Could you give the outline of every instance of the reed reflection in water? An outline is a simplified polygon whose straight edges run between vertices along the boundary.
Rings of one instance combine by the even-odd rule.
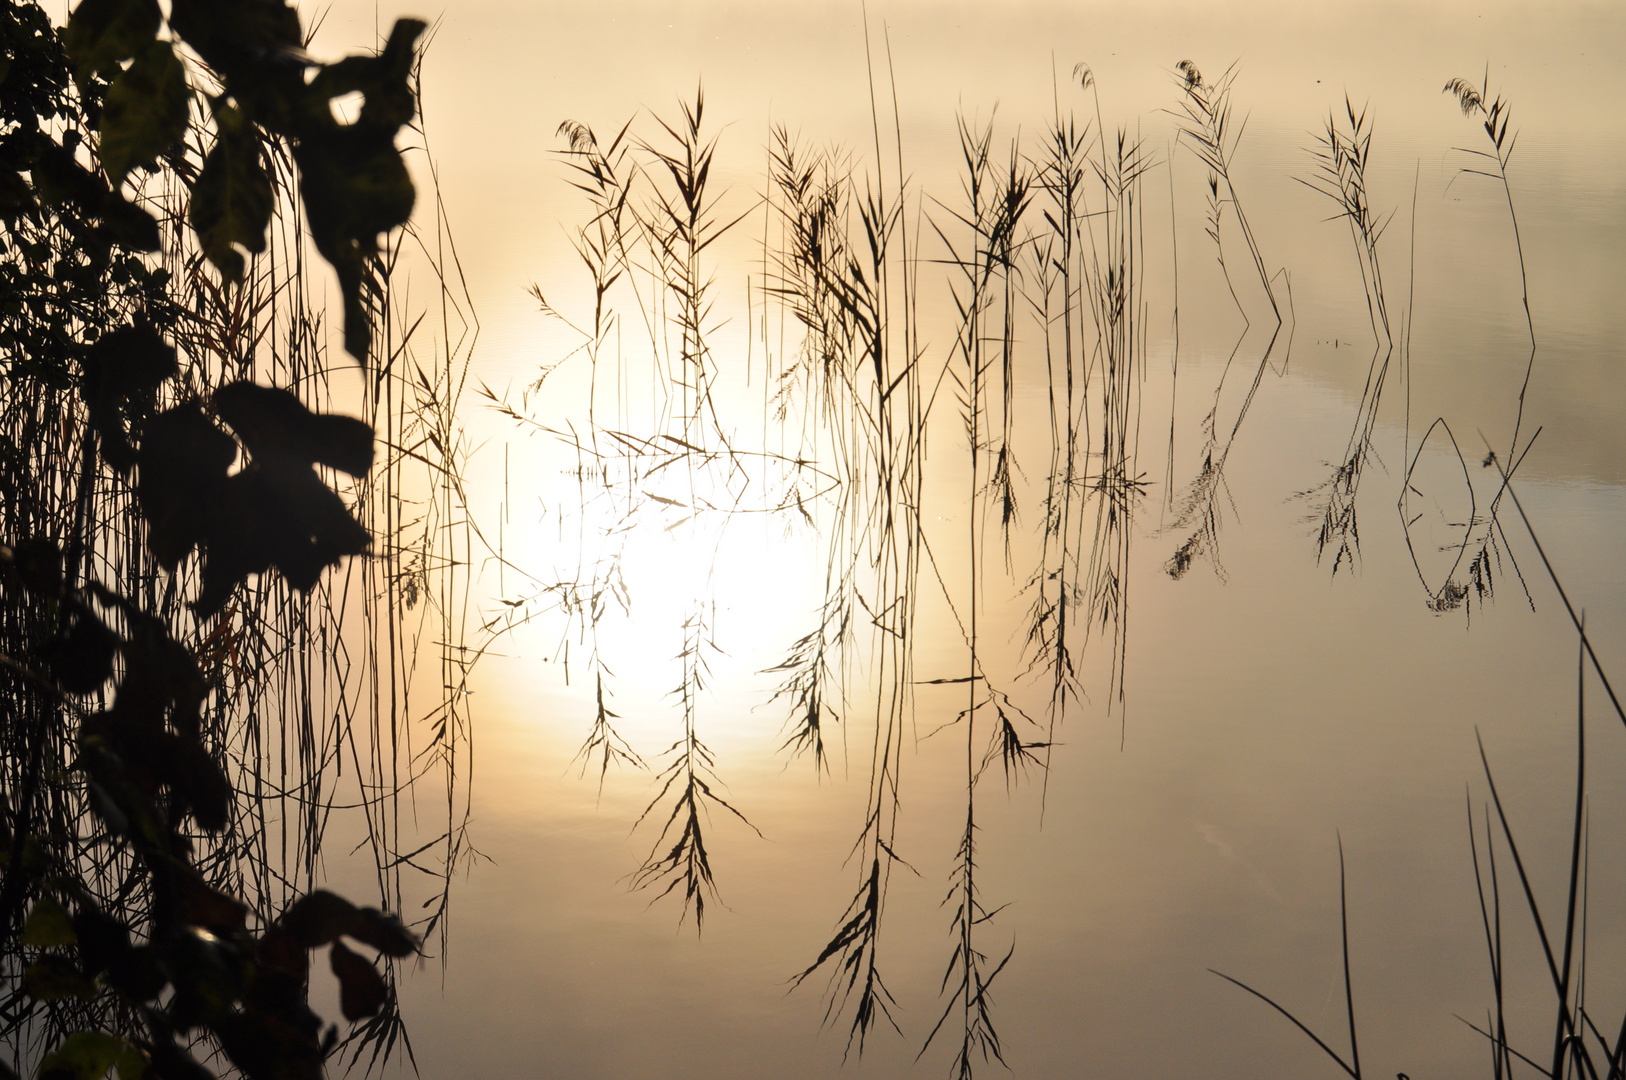
[[[1403,570],[1425,634],[1438,632],[1430,610],[1475,604],[1476,634],[1524,602],[1485,610],[1471,568],[1515,549],[1488,509],[1500,490],[1477,447],[1442,447],[1438,416],[1456,433],[1483,428],[1505,463],[1528,431],[1497,407],[1430,408],[1412,370],[1444,361],[1409,344],[1450,283],[1415,280],[1413,238],[1449,213],[1411,158],[1390,163],[1410,184],[1374,176],[1387,118],[1335,93],[1324,144],[1306,135],[1263,168],[1222,99],[1246,96],[1250,71],[1178,70],[1162,102],[1190,131],[1137,137],[1134,116],[1112,117],[1060,62],[1054,115],[964,112],[937,152],[957,159],[956,177],[917,157],[893,114],[886,38],[872,26],[877,137],[829,150],[783,126],[757,141],[758,171],[715,163],[750,134],[715,122],[732,104],[712,90],[622,123],[585,114],[556,141],[583,190],[576,246],[592,290],[539,289],[583,346],[531,392],[491,392],[540,441],[565,432],[568,490],[535,450],[508,480],[504,502],[502,650],[576,665],[555,702],[580,701],[577,767],[602,818],[641,824],[615,873],[670,901],[643,919],[713,915],[696,971],[734,954],[724,938],[770,899],[751,881],[769,848],[816,830],[773,819],[776,769],[748,759],[751,741],[805,757],[821,784],[799,815],[847,819],[846,836],[817,842],[819,904],[798,899],[764,987],[800,974],[831,991],[810,1017],[797,996],[781,1007],[814,1024],[822,1014],[881,1072],[899,1064],[877,1030],[898,1022],[911,1058],[943,1016],[930,1055],[976,1064],[1001,1052],[1023,1069],[1045,994],[1015,987],[1078,985],[1046,964],[1044,945],[1081,918],[1145,927],[1119,900],[1070,881],[1066,915],[1031,932],[1015,862],[1036,846],[1072,866],[1113,866],[1128,896],[1147,894],[1123,868],[1160,855],[1093,861],[1082,834],[1118,812],[1072,789],[1092,783],[1146,806],[1100,772],[1142,740],[1172,754],[1160,777],[1193,754],[1161,739],[1162,717],[1211,715],[1219,687],[1245,700],[1216,715],[1285,708],[1294,667],[1346,672],[1346,663],[1287,636],[1333,634],[1358,653],[1403,633],[1346,606]],[[1273,656],[1252,679],[1215,670],[1208,658],[1237,625],[1191,615],[1208,639],[1170,628],[1179,604],[1238,605],[1239,578],[1266,592],[1233,615]],[[1263,985],[1259,965],[1212,956],[1203,913],[1169,919],[1187,971],[1214,965]],[[1194,845],[1236,866],[1269,861],[1206,811]],[[1277,589],[1317,594],[1336,573],[1339,590],[1317,618],[1283,625]],[[747,607],[735,552],[774,550],[752,574],[769,610]],[[1249,1059],[1270,1036],[1266,1021],[1238,1009]],[[1299,258],[1312,228],[1345,275]],[[659,955],[672,949],[616,922],[612,935]],[[1328,190],[1295,203],[1282,190],[1321,175]],[[1411,534],[1416,570],[1386,509],[1392,495]],[[1294,301],[1308,277],[1316,299],[1349,285],[1329,308]],[[1361,857],[1350,842],[1352,911],[1359,912]],[[711,1047],[681,1042],[684,1061],[706,1068]],[[1183,777],[1198,788],[1248,789],[1241,780]],[[1513,255],[1486,255],[1506,278],[1525,274]],[[1337,728],[1341,709],[1317,699],[1315,722]],[[1445,646],[1431,679],[1470,659]],[[1049,849],[1062,822],[1074,822],[1073,848]],[[540,492],[547,512],[540,528],[523,520]],[[1175,670],[1190,689],[1150,688]],[[1330,860],[1306,878],[1331,888]],[[670,1001],[649,987],[628,1000]]]

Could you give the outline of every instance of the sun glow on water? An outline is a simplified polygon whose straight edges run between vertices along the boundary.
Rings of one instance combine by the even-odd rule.
[[[762,709],[777,684],[769,669],[783,661],[792,643],[815,628],[825,576],[814,532],[783,478],[770,482],[773,464],[721,465],[716,458],[671,458],[632,465],[618,478],[601,473],[592,487],[566,476],[538,495],[548,508],[535,523],[507,525],[504,540],[513,564],[523,565],[538,552],[547,552],[546,571],[534,570],[519,588],[512,574],[490,607],[523,629],[521,655],[543,654],[552,660],[525,677],[529,695],[563,695],[564,665],[569,664],[573,716],[559,718],[572,739],[593,724],[600,684],[617,732],[641,754],[660,754],[681,732],[686,693],[703,720],[701,735],[716,751],[740,740],[768,744],[778,726],[771,711]]]

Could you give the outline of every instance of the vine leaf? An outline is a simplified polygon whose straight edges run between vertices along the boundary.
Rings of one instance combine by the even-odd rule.
[[[376,1015],[386,1002],[388,994],[386,984],[374,965],[336,939],[330,949],[331,969],[340,982],[341,992],[341,1008],[346,1018],[352,1022]]]
[[[274,193],[262,164],[259,142],[253,127],[238,109],[223,104],[215,109],[218,137],[192,191],[188,217],[208,258],[229,282],[241,281],[245,263],[236,245],[256,254],[265,250],[265,232],[273,213]]]
[[[408,222],[415,200],[415,188],[394,139],[400,125],[410,121],[416,110],[410,84],[415,42],[427,27],[421,20],[403,19],[396,21],[385,48],[377,57],[353,56],[321,69],[309,87],[323,108],[306,110],[307,121],[293,152],[301,171],[301,191],[316,247],[338,274],[343,296],[345,347],[354,357],[365,360],[370,346],[370,333],[363,293],[367,285],[367,259],[377,253],[377,236]],[[326,107],[332,97],[360,91],[364,104],[355,124],[340,125]]]
[[[81,390],[90,423],[97,429],[101,456],[122,473],[127,474],[135,462],[135,451],[129,440],[128,423],[144,421],[155,405],[157,387],[178,373],[177,353],[150,324],[139,318],[133,325],[124,326],[100,336],[81,359]]]
[[[183,64],[168,41],[152,40],[137,55],[133,63],[116,77],[106,96],[100,123],[100,153],[103,165],[115,190],[135,166],[150,164],[184,137],[189,119],[190,92]]]
[[[39,1080],[100,1080],[112,1069],[117,1068],[119,1080],[140,1080],[147,1073],[147,1059],[139,1049],[127,1041],[105,1033],[93,1031],[80,1031],[70,1035],[40,1063]]]
[[[76,77],[81,84],[94,72],[113,74],[121,61],[137,56],[155,37],[161,21],[161,12],[157,0],[83,0],[71,13],[62,38],[64,48],[73,64]]]

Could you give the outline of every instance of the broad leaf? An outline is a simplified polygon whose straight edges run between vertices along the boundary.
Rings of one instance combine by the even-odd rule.
[[[104,222],[113,239],[130,250],[145,252],[156,252],[161,248],[157,221],[146,211],[116,194],[109,195],[100,211]]]
[[[302,110],[295,155],[301,170],[301,191],[317,249],[334,267],[340,282],[345,318],[345,347],[355,358],[365,360],[371,342],[363,291],[368,285],[367,260],[378,251],[378,236],[407,222],[416,197],[411,178],[393,141],[400,126],[410,121],[416,109],[410,82],[416,41],[426,27],[420,20],[397,20],[384,51],[375,57],[351,57],[323,69],[312,81],[307,95],[315,99]],[[361,91],[365,99],[357,122],[346,127],[334,121],[327,107],[330,98],[354,91]]]
[[[26,969],[23,980],[24,986],[29,994],[40,1001],[57,1001],[71,998],[88,1001],[97,995],[95,983],[63,956],[45,955]]]
[[[212,1024],[231,1015],[244,992],[252,969],[238,946],[207,931],[192,926],[172,931],[160,944],[161,964],[170,978],[175,993],[167,1010],[179,1028],[202,1022]]]
[[[81,82],[92,72],[99,71],[111,74],[121,61],[137,56],[155,37],[162,18],[157,0],[83,0],[72,12],[63,34],[63,45]]]
[[[98,690],[113,674],[112,665],[119,643],[118,637],[90,611],[80,609],[68,616],[66,632],[40,648],[41,655],[62,689],[70,693],[85,694]]]
[[[104,167],[115,190],[133,167],[150,163],[181,140],[185,134],[189,118],[190,91],[183,64],[168,42],[155,39],[144,47],[130,67],[118,74],[106,96],[100,124],[100,153]]]
[[[183,404],[161,413],[147,424],[140,450],[137,492],[148,527],[148,546],[163,567],[171,569],[208,534],[212,507],[217,503],[238,449],[232,439],[208,421],[196,404]]]
[[[301,190],[316,249],[332,264],[339,278],[343,301],[345,347],[355,358],[365,360],[370,347],[370,332],[363,295],[367,277],[366,262],[378,249],[377,236],[408,221],[415,199],[415,191],[405,165],[393,142],[393,132],[338,127],[319,136],[302,141],[294,150],[301,172]]]
[[[330,956],[331,969],[340,981],[341,995],[341,1008],[346,1018],[352,1022],[377,1014],[387,1000],[387,987],[382,977],[372,963],[348,948],[339,940],[331,945]]]
[[[158,385],[178,373],[175,349],[166,343],[150,324],[139,321],[131,326],[121,327],[100,337],[81,360],[82,394],[92,424],[99,434],[102,456],[116,468],[125,473],[135,464],[135,452],[128,439],[127,420],[143,420],[152,410]]]
[[[241,280],[245,263],[236,245],[256,254],[265,249],[265,233],[274,209],[273,188],[262,164],[258,139],[252,126],[235,107],[222,106],[214,112],[219,136],[192,191],[188,217],[208,258],[230,282]]]
[[[414,118],[416,106],[410,83],[415,56],[414,43],[427,27],[423,21],[408,18],[396,20],[383,52],[375,56],[351,56],[323,68],[310,83],[310,92],[325,104],[332,99],[355,91],[363,94],[363,106],[355,126],[377,128],[393,132]]]
[[[146,1074],[146,1058],[138,1048],[118,1037],[98,1031],[81,1031],[70,1035],[40,1063],[39,1080],[101,1080],[116,1066],[120,1080],[141,1080]]]
[[[358,908],[345,899],[325,890],[317,890],[299,899],[277,919],[277,927],[303,949],[317,948],[334,942],[343,934],[378,949],[386,955],[397,957],[409,955],[417,949],[416,939],[395,917],[371,908]]]
[[[303,467],[319,462],[358,477],[370,471],[374,455],[372,427],[353,417],[312,413],[288,390],[261,386],[243,379],[216,390],[212,401],[217,412],[232,428],[258,462]]]
[[[68,946],[75,943],[77,936],[68,915],[58,903],[49,897],[42,897],[30,911],[24,925],[21,941],[23,945],[41,948]]]
[[[172,0],[169,26],[214,69],[226,78],[229,90],[247,89],[230,85],[236,81],[255,78],[258,69],[297,53],[304,43],[298,13],[281,0]]]

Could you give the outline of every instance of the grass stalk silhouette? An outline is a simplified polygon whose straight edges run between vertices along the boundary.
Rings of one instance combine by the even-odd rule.
[[[1376,215],[1370,204],[1367,183],[1372,127],[1366,108],[1357,113],[1346,95],[1344,116],[1347,126],[1341,128],[1336,114],[1329,114],[1323,134],[1318,137],[1316,178],[1303,182],[1332,201],[1337,208],[1336,218],[1346,221],[1354,244],[1375,347],[1344,457],[1320,488],[1304,495],[1324,502],[1315,538],[1318,561],[1332,551],[1334,576],[1343,565],[1353,570],[1359,551],[1359,532],[1356,512],[1357,494],[1365,467],[1373,453],[1372,445],[1381,399],[1396,353],[1396,343],[1377,245],[1392,217]]]
[[[1271,274],[1246,216],[1233,177],[1234,161],[1246,124],[1233,119],[1232,95],[1239,68],[1234,64],[1210,83],[1193,61],[1185,60],[1176,66],[1176,78],[1182,94],[1179,111],[1173,114],[1179,127],[1177,142],[1194,155],[1205,169],[1205,232],[1212,242],[1223,280],[1244,323],[1214,390],[1213,403],[1201,421],[1200,467],[1175,505],[1174,528],[1190,531],[1165,564],[1165,572],[1178,580],[1198,561],[1207,558],[1222,579],[1226,576],[1218,547],[1225,503],[1230,497],[1224,470],[1266,373],[1280,350],[1278,374],[1284,372],[1291,355],[1293,320],[1291,281],[1284,268]],[[1234,416],[1227,425],[1220,416],[1234,369],[1242,359],[1254,325],[1227,260],[1225,221],[1233,220],[1270,311],[1269,334],[1236,404]]]

